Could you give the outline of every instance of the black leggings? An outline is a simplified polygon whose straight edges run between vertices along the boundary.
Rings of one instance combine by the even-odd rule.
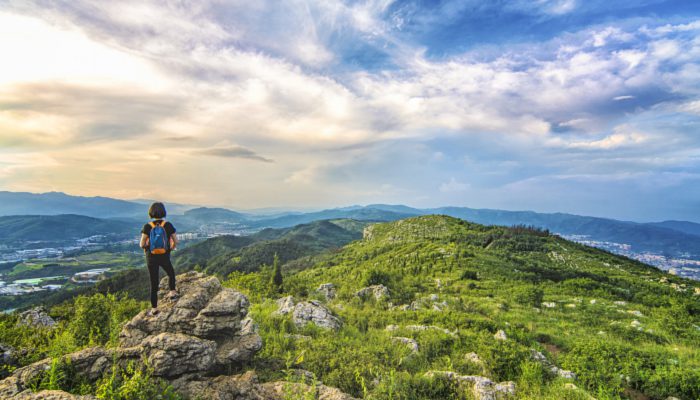
[[[163,268],[167,274],[169,279],[169,290],[175,290],[175,275],[173,267],[171,263],[169,254],[164,254],[162,255],[147,255],[147,262],[150,278],[150,300],[153,308],[157,307],[157,297],[159,282],[159,267]]]

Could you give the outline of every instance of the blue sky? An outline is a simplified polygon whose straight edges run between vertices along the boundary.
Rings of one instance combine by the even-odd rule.
[[[0,189],[135,198],[148,198],[234,208],[282,206],[327,207],[383,202],[425,207],[446,205],[574,213],[643,221],[670,219],[700,220],[700,3],[693,1],[514,0],[510,1],[203,1],[193,5],[156,1],[102,2],[80,1],[0,1]]]

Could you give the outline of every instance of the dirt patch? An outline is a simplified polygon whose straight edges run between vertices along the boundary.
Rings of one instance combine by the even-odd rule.
[[[623,391],[626,397],[632,400],[649,400],[652,398],[637,390],[630,388],[625,388],[624,391]]]
[[[541,343],[546,350],[556,359],[562,351],[559,347],[554,344],[550,343]]]

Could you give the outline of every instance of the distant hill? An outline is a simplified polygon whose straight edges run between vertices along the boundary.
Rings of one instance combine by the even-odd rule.
[[[140,228],[128,222],[117,220],[100,219],[81,215],[65,214],[67,215],[32,215],[4,216],[0,217],[0,241],[5,242],[28,241],[52,241],[78,239],[100,234],[105,235],[126,235],[130,234],[137,236]]]
[[[277,254],[282,264],[304,257],[318,254],[330,249],[337,248],[362,237],[362,230],[366,224],[357,221],[343,220],[322,220],[306,224],[302,224],[291,228],[277,229],[267,228],[253,235],[244,237],[236,236],[219,236],[191,246],[178,253],[173,257],[177,270],[188,270],[193,268],[197,265],[206,272],[219,275],[224,277],[234,271],[255,271],[263,264],[272,265],[274,255]]]
[[[185,211],[184,216],[189,219],[193,219],[204,223],[215,222],[243,222],[247,220],[247,215],[223,208],[214,208],[200,207]]]
[[[690,223],[638,223],[560,213],[549,214],[526,211],[510,211],[453,207],[446,207],[427,210],[431,213],[447,215],[482,224],[507,226],[520,225],[528,225],[546,229],[557,233],[569,235],[587,235],[592,240],[630,244],[635,252],[649,251],[667,254],[673,256],[679,256],[689,253],[696,257],[700,257],[700,241],[697,236],[689,233],[698,224]]]
[[[175,223],[180,232],[199,231],[214,233],[237,231],[249,232],[269,228],[286,228],[321,220],[342,219],[377,222],[397,220],[420,215],[443,214],[483,224],[504,226],[527,225],[548,229],[554,232],[567,235],[583,235],[591,240],[630,244],[634,252],[651,252],[676,257],[688,257],[700,259],[700,224],[686,221],[668,221],[648,223],[640,223],[562,213],[540,213],[529,211],[510,211],[491,209],[476,209],[464,207],[446,207],[423,209],[414,208],[403,205],[375,204],[364,206],[356,205],[306,213],[297,211],[284,212],[280,209],[273,209],[277,214],[262,213],[258,215],[238,212],[223,208],[195,207],[173,203],[166,205],[169,210],[168,219]],[[146,220],[147,200],[126,201],[101,197],[72,196],[56,192],[39,194],[16,192],[0,192],[0,215],[43,215],[76,214],[100,218],[116,218],[138,226]]]
[[[391,221],[418,215],[418,213],[411,213],[399,212],[377,208],[373,208],[369,207],[345,209],[330,209],[316,212],[300,214],[286,215],[279,217],[262,219],[250,222],[250,226],[257,227],[267,227],[280,228],[293,226],[319,220],[332,219],[350,219],[368,221]]]
[[[147,210],[143,204],[104,197],[93,197],[73,196],[58,192],[52,192],[37,194],[33,193],[0,191],[0,215],[43,215],[76,214],[99,218],[116,217],[129,217],[145,215]]]
[[[662,221],[664,222],[652,223],[648,224],[650,225],[670,229],[689,234],[693,235],[700,236],[700,224],[691,222],[683,221]]]

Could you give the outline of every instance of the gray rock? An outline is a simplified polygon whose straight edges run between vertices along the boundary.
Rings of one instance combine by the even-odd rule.
[[[47,313],[44,307],[39,306],[26,311],[19,314],[19,324],[37,327],[53,327],[56,323]]]
[[[45,390],[37,393],[25,392],[13,398],[20,400],[94,400],[98,399],[90,395],[84,396],[71,394],[63,391],[55,390]]]
[[[497,340],[507,340],[507,337],[504,331],[503,330],[499,330],[494,334],[494,338]]]
[[[556,366],[549,360],[540,352],[534,349],[530,349],[531,354],[531,358],[535,361],[540,362],[544,367],[548,369],[554,374],[567,379],[576,379],[576,375],[571,371],[562,369]]]
[[[302,383],[280,382],[270,382],[261,385],[265,391],[268,399],[286,399],[290,398],[299,399],[304,399],[308,398],[322,400],[359,400],[351,396],[340,391],[339,389],[326,386],[321,384],[313,387]]]
[[[361,289],[354,294],[363,299],[367,299],[372,297],[376,300],[380,300],[386,298],[388,298],[390,294],[389,289],[385,286],[381,284],[377,285],[372,285]]]
[[[314,300],[303,302],[301,302],[295,305],[292,314],[292,321],[298,326],[303,326],[310,322],[320,327],[335,330],[339,329],[342,325],[341,321],[325,306],[321,303]]]
[[[241,375],[223,376],[207,379],[188,380],[178,384],[178,392],[189,398],[197,398],[217,400],[281,400],[290,398],[312,398],[320,400],[356,400],[356,399],[336,389],[318,383],[313,387],[305,384],[279,381],[260,384],[254,372],[249,371]],[[305,371],[298,371],[299,374],[306,376]],[[312,396],[315,391],[316,395]]]
[[[565,370],[555,366],[554,365],[551,369],[552,372],[557,375],[563,378],[575,380],[576,379],[576,375],[573,371]]]
[[[0,365],[9,365],[13,363],[14,362],[15,354],[15,349],[12,347],[7,345],[1,344],[0,345]]]
[[[319,286],[317,290],[329,301],[335,298],[336,296],[336,289],[333,283],[324,283]]]
[[[459,384],[471,386],[471,390],[473,395],[476,400],[495,400],[514,397],[516,392],[516,386],[514,382],[510,381],[497,383],[492,381],[488,378],[482,376],[470,375],[460,375],[451,371],[428,371],[425,375],[430,377],[437,376],[443,376],[450,380]]]
[[[142,346],[148,359],[149,364],[154,370],[154,375],[164,377],[175,377],[187,373],[208,371],[214,364],[217,344],[213,341],[183,334],[165,332],[145,339]]]
[[[278,309],[273,313],[279,315],[285,315],[290,313],[293,311],[295,304],[294,298],[291,296],[287,296],[276,300],[276,302]]]

